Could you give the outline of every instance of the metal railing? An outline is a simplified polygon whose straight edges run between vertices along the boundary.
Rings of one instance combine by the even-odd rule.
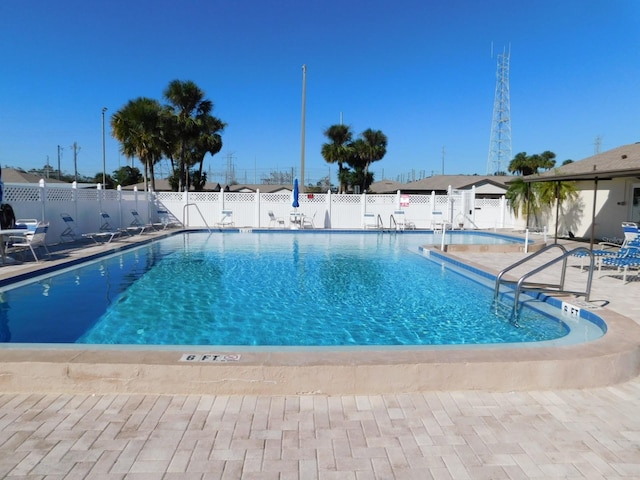
[[[585,247],[579,247],[568,251],[563,245],[557,244],[552,244],[513,264],[507,267],[500,272],[496,278],[494,294],[494,305],[499,302],[500,289],[501,285],[508,286],[515,286],[514,292],[512,318],[517,321],[520,305],[520,296],[523,291],[547,292],[563,294],[572,294],[578,296],[584,296],[586,301],[589,301],[592,283],[595,259],[592,251]],[[586,253],[590,259],[590,264],[588,272],[586,288],[578,291],[565,289],[565,284],[567,264],[567,259],[578,253]],[[561,254],[557,257],[531,270],[524,274],[516,281],[506,280],[502,277],[508,272],[555,248],[561,249]],[[527,282],[528,278],[562,261],[559,283],[555,284],[535,282]]]

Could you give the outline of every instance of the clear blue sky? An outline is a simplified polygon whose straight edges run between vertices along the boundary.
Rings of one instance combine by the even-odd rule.
[[[102,171],[101,109],[106,106],[106,169],[108,174],[126,163],[109,131],[109,117],[129,100],[143,95],[161,100],[163,91],[172,79],[193,80],[215,104],[214,114],[227,123],[222,153],[206,159],[205,168],[220,172],[231,160],[242,183],[272,170],[300,169],[301,145],[302,65],[306,63],[306,177],[315,180],[331,172],[334,183],[336,167],[330,169],[320,154],[324,130],[341,119],[357,133],[369,128],[382,130],[389,138],[387,157],[372,166],[377,179],[438,174],[444,169],[446,174],[486,174],[496,80],[497,53],[511,47],[510,82],[513,152],[539,153],[549,149],[557,154],[558,162],[592,156],[598,136],[601,151],[640,140],[640,2],[636,0],[538,0],[534,1],[474,0],[429,1],[425,0],[278,0],[153,0],[1,0],[0,5],[0,165],[26,168],[42,168],[48,160],[57,169],[57,145],[63,146],[62,171],[74,173],[72,143],[79,143],[78,172],[91,176]]]

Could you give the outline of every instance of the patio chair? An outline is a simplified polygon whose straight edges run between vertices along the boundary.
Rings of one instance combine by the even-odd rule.
[[[27,250],[30,250],[36,262],[40,262],[35,252],[36,249],[43,248],[49,257],[50,253],[46,245],[46,234],[49,227],[49,223],[44,224],[38,223],[33,233],[29,233],[19,236],[12,236],[8,237],[10,244],[8,251],[8,253],[17,252],[23,252]]]
[[[283,229],[285,226],[285,221],[284,217],[276,217],[273,211],[269,211],[268,213],[270,220],[269,224],[269,228],[271,228],[274,226],[280,227],[280,225]]]
[[[110,217],[108,213],[104,212],[100,212],[101,219],[102,223],[99,229],[99,231],[90,233],[83,234],[83,237],[90,238],[97,243],[110,243],[111,241],[122,233],[121,231],[113,228],[110,223]]]
[[[60,235],[60,239],[63,243],[67,242],[72,242],[76,240],[79,235],[78,230],[73,218],[67,213],[61,213],[60,215],[65,223],[65,228]]]
[[[39,223],[40,222],[36,219],[17,219],[15,223],[15,228],[23,228],[25,229],[32,234],[36,229]]]
[[[640,246],[640,237],[636,237],[635,239],[631,240],[627,246],[621,247],[616,256],[607,256],[602,258],[599,265],[599,270],[600,272],[603,266],[608,266],[615,267],[617,272],[622,272],[624,282],[626,283],[628,274],[632,269],[636,269],[636,277],[640,272]],[[604,276],[608,274],[600,274]]]
[[[309,229],[315,229],[315,227],[314,220],[317,212],[314,212],[313,216],[309,216],[305,215],[302,217],[302,221],[301,228],[304,229],[308,228]]]
[[[176,227],[182,224],[170,214],[168,210],[164,209],[158,209],[157,214],[159,219],[159,223],[153,223],[152,227],[160,230],[164,230],[172,227]]]
[[[365,213],[363,217],[363,228],[366,229],[377,229],[383,227],[379,224],[378,220],[378,217],[373,213]]]
[[[232,227],[235,225],[233,219],[233,211],[229,210],[223,210],[222,212],[222,216],[220,221],[215,223],[214,226],[218,228],[227,228]]]
[[[133,219],[129,226],[124,228],[125,232],[129,234],[137,233],[141,235],[144,231],[150,228],[153,228],[152,224],[147,223],[143,223],[141,217],[137,211],[137,210],[132,209],[131,212]]]
[[[404,210],[396,210],[393,214],[394,219],[396,224],[396,230],[415,229],[416,227],[413,221],[407,219]]]
[[[624,237],[621,244],[607,241],[602,241],[597,244],[603,248],[591,250],[596,260],[596,265],[599,271],[601,269],[602,263],[605,258],[616,257],[620,255],[621,251],[624,253],[622,249],[626,249],[630,243],[640,238],[640,231],[637,225],[632,222],[622,222],[622,226]],[[587,255],[585,252],[579,252],[573,255],[581,258],[581,271],[584,267],[584,262]]]
[[[450,229],[451,225],[444,217],[442,211],[433,211],[431,219],[431,228],[435,231],[441,231],[445,229]]]
[[[624,235],[624,240],[622,246],[625,247],[632,241],[640,237],[640,230],[637,224],[632,222],[622,222],[622,227]]]

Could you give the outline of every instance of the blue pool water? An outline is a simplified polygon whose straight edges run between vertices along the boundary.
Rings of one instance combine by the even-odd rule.
[[[525,307],[517,327],[492,313],[492,291],[489,287],[423,257],[416,247],[429,241],[421,235],[262,233],[197,233],[178,234],[17,288],[2,288],[0,300],[0,341],[26,343],[129,344],[172,345],[284,345],[307,346],[348,345],[426,345],[534,342],[561,338],[569,332],[567,324],[547,314]]]

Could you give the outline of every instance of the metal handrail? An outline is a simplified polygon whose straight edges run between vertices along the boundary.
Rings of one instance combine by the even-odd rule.
[[[191,206],[195,206],[197,211],[202,219],[209,233],[213,232],[212,231],[206,220],[204,216],[200,210],[197,204],[193,203],[188,203],[183,206],[183,219],[182,223],[185,227],[187,224],[185,220],[186,218],[186,211],[187,207]]]
[[[557,244],[552,244],[517,262],[502,270],[497,276],[494,294],[494,302],[498,300],[501,284],[516,284],[514,295],[513,318],[517,320],[521,292],[525,290],[544,292],[564,293],[576,295],[584,295],[587,302],[589,302],[592,283],[595,258],[592,251],[585,247],[578,247],[568,252],[564,246]],[[584,252],[590,257],[590,266],[585,291],[579,291],[565,290],[564,286],[566,277],[567,259],[579,252]],[[516,281],[507,281],[502,279],[503,275],[514,268],[523,264],[543,253],[550,250],[555,247],[562,249],[562,254],[542,265],[531,270],[523,275]],[[533,282],[526,282],[527,279],[553,265],[562,261],[562,268],[559,284],[549,284]]]
[[[591,250],[585,247],[579,247],[571,251],[566,252],[561,256],[531,271],[524,275],[518,280],[514,296],[514,314],[516,311],[520,294],[523,289],[527,289],[525,282],[526,278],[536,274],[561,260],[563,261],[562,280],[558,290],[553,289],[554,285],[547,285],[545,289],[542,285],[538,287],[532,285],[541,285],[539,284],[531,284],[529,289],[544,292],[552,292],[567,293],[575,295],[584,295],[587,302],[589,301],[594,267],[595,258]],[[572,291],[564,289],[564,281],[566,270],[567,258],[580,251],[586,252],[590,258],[590,267],[588,273],[587,286],[585,291]]]
[[[563,245],[559,244],[551,244],[532,254],[507,267],[500,272],[496,278],[496,282],[494,294],[494,300],[498,297],[499,292],[499,288],[503,275],[509,271],[521,265],[553,248],[560,248],[563,252],[563,253],[567,251]],[[514,282],[508,282],[511,283],[516,283]]]
[[[390,230],[393,230],[395,225],[395,230],[398,230],[398,225],[393,214],[390,214]]]

